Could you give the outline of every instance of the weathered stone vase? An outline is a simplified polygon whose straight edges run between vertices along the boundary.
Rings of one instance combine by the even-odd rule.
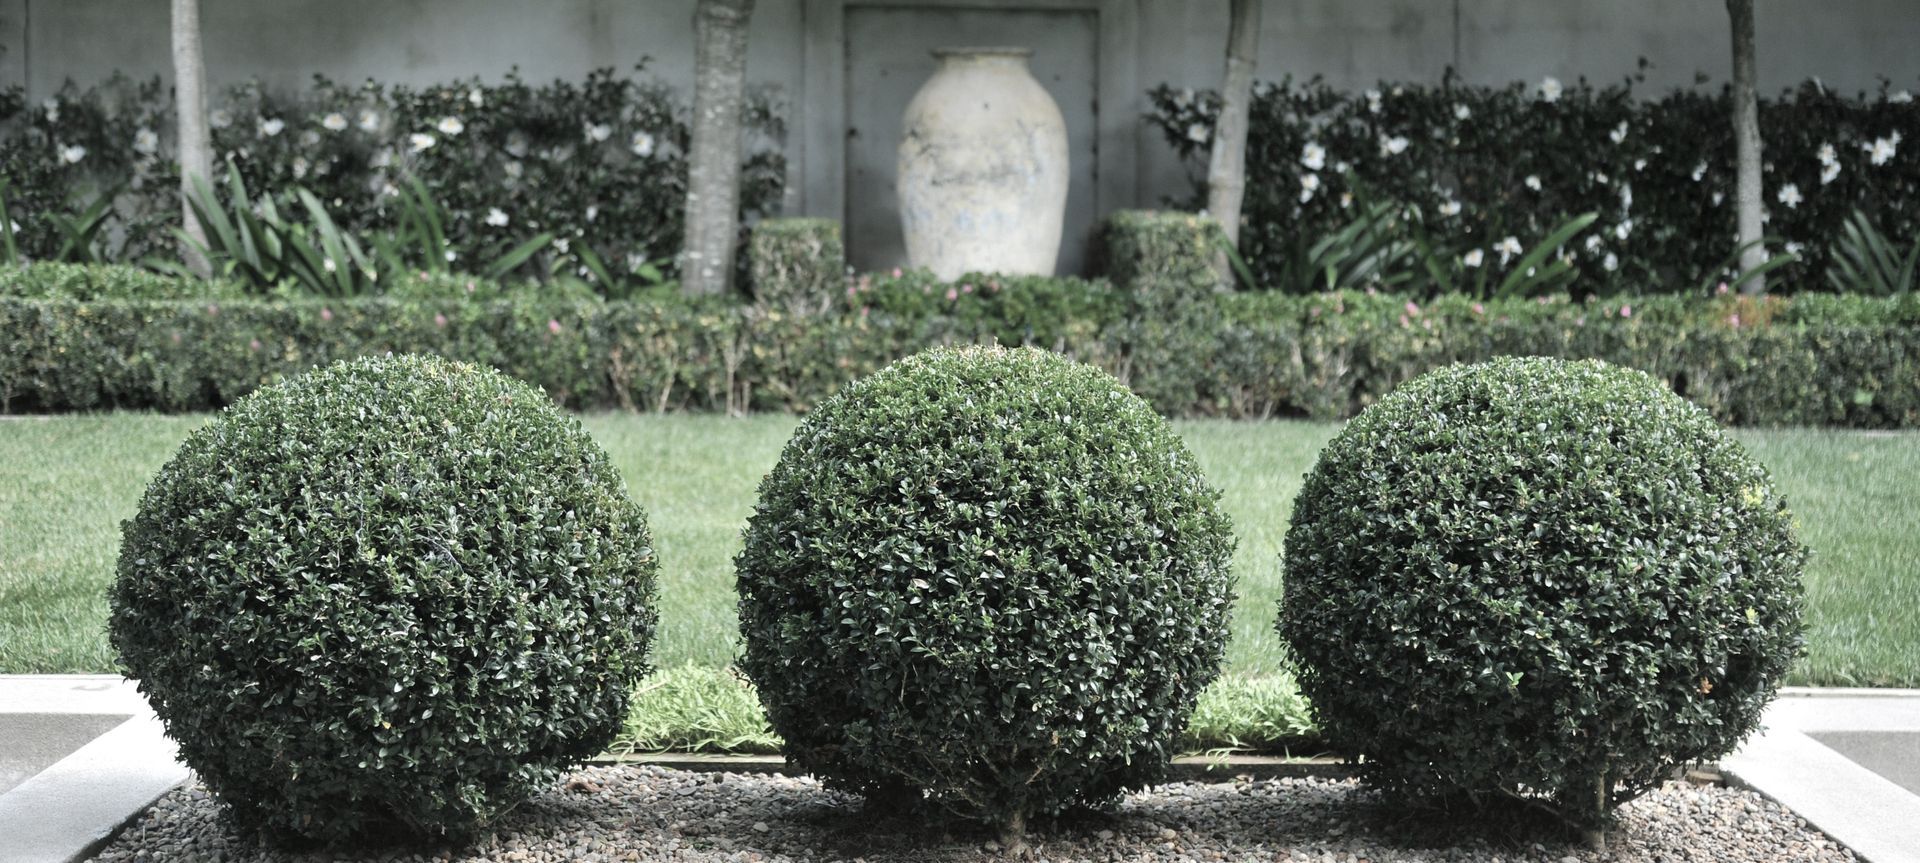
[[[1052,275],[1059,250],[1069,177],[1066,127],[1060,109],[1028,69],[1029,48],[944,48],[932,52],[941,64],[907,106],[898,165],[898,195],[909,264],[929,269],[941,279],[952,280],[967,272]]]

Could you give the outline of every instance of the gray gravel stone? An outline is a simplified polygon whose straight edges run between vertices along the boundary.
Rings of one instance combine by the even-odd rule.
[[[825,790],[812,779],[767,775],[696,774],[646,766],[584,768],[512,813],[472,847],[299,854],[259,848],[228,831],[216,801],[198,787],[180,788],[162,798],[94,859],[103,863],[371,863],[515,863],[667,861],[914,863],[1003,859],[989,833],[966,825],[877,816],[862,809],[859,799]],[[1604,861],[1775,863],[1779,861],[1853,861],[1855,857],[1790,812],[1755,794],[1734,789],[1673,784],[1626,805],[1608,851],[1597,853],[1558,841],[1515,837],[1515,830],[1391,811],[1352,781],[1307,778],[1166,785],[1127,797],[1110,812],[1077,813],[1037,825],[1029,840],[1034,861],[1210,861],[1291,860],[1339,863],[1600,863]]]

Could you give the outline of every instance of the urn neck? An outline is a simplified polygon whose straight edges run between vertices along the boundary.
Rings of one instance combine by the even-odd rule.
[[[1033,49],[1021,47],[944,47],[935,49],[931,53],[944,67],[963,66],[1008,68],[1026,70]]]

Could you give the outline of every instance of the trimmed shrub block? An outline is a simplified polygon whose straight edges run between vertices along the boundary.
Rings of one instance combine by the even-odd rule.
[[[404,356],[341,363],[256,391],[191,435],[151,483],[124,535],[111,601],[110,640],[191,767],[226,804],[238,828],[277,840],[330,843],[367,838],[459,836],[481,827],[611,741],[623,722],[629,692],[648,670],[645,657],[655,626],[655,562],[645,519],[603,451],[540,392],[493,371],[433,358]]]
[[[1164,420],[1107,374],[1037,349],[936,349],[905,359],[850,385],[807,417],[764,482],[736,562],[746,670],[791,761],[835,786],[887,800],[927,800],[993,823],[1016,839],[1029,816],[1102,801],[1157,778],[1202,689],[1216,676],[1227,636],[1233,538],[1215,492]]]
[[[1408,383],[1356,418],[1324,449],[1296,501],[1286,541],[1279,629],[1298,661],[1300,682],[1331,742],[1364,758],[1363,774],[1382,789],[1423,795],[1540,796],[1585,830],[1604,827],[1613,807],[1661,783],[1677,765],[1724,756],[1752,731],[1803,642],[1800,575],[1808,552],[1794,536],[1793,518],[1763,469],[1705,413],[1647,375],[1593,361],[1506,358],[1436,371]]]

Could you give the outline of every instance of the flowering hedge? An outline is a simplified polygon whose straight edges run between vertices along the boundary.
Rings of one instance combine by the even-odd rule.
[[[303,186],[317,194],[343,229],[362,235],[393,224],[407,176],[418,177],[449,214],[446,229],[456,258],[479,260],[543,231],[559,238],[545,265],[579,271],[578,246],[590,247],[608,266],[633,271],[670,266],[681,241],[689,110],[662,84],[600,70],[580,83],[558,81],[536,88],[511,72],[499,85],[470,80],[419,88],[368,82],[350,87],[318,76],[305,92],[281,95],[252,84],[229,89],[210,111],[216,163],[230,158],[254,194]],[[99,86],[82,89],[70,83],[56,96],[28,105],[17,88],[0,92],[0,170],[10,180],[6,195],[27,257],[47,259],[60,245],[52,214],[71,213],[102,190],[117,190],[118,231],[103,257],[128,262],[173,254],[172,230],[179,218],[172,95],[156,81],[136,83],[117,77]],[[784,120],[764,92],[749,100],[742,209],[750,218],[777,208],[784,184]]]
[[[0,412],[145,408],[179,411],[215,408],[278,378],[340,358],[420,351],[493,366],[542,388],[568,407],[711,411],[805,411],[849,381],[930,345],[988,343],[1039,345],[1122,376],[1166,415],[1349,417],[1399,384],[1438,366],[1505,355],[1592,357],[1649,371],[1729,424],[1920,428],[1920,295],[1880,298],[1809,294],[1793,297],[1639,298],[1476,301],[1457,295],[1429,303],[1352,291],[1302,297],[1263,293],[1220,296],[1203,310],[1204,325],[1172,328],[1144,341],[1136,303],[1106,280],[972,278],[946,285],[916,273],[856,279],[838,310],[809,316],[722,300],[688,300],[669,290],[636,302],[557,298],[537,292],[482,292],[494,299],[381,296],[340,300],[203,297],[119,277],[85,280],[40,266],[0,271]]]
[[[1734,250],[1734,151],[1727,94],[1683,89],[1649,101],[1635,97],[1632,80],[1614,86],[1564,85],[1550,78],[1536,85],[1474,88],[1449,79],[1438,85],[1386,85],[1358,94],[1335,91],[1320,81],[1256,85],[1248,144],[1242,251],[1261,286],[1284,289],[1287,258],[1345,225],[1360,211],[1354,202],[1390,202],[1405,208],[1411,241],[1431,249],[1455,280],[1518,266],[1520,255],[1571,216],[1594,211],[1600,220],[1562,250],[1579,270],[1578,290],[1589,294],[1648,289],[1678,292],[1720,278],[1716,271]],[[1844,221],[1857,206],[1888,235],[1909,242],[1920,230],[1920,149],[1920,108],[1904,89],[1850,98],[1810,83],[1761,104],[1767,231],[1803,260],[1777,273],[1782,286],[1820,285]],[[1152,90],[1150,119],[1190,166],[1200,201],[1218,95],[1161,87]]]

